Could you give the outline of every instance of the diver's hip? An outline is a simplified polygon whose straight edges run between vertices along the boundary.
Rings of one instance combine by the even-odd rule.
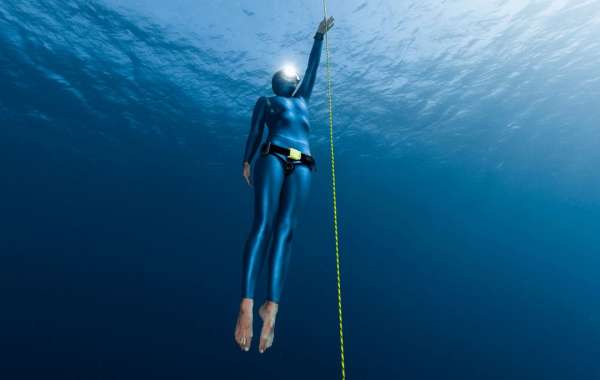
[[[304,154],[311,155],[310,144],[307,138],[300,138],[288,136],[277,134],[270,134],[267,139],[267,142],[270,142],[275,145],[299,151]]]
[[[261,153],[262,157],[273,156],[277,157],[281,162],[283,166],[284,172],[287,175],[291,174],[298,165],[305,166],[312,171],[316,170],[316,161],[311,155],[291,147],[287,147],[279,145],[268,139],[261,147]]]

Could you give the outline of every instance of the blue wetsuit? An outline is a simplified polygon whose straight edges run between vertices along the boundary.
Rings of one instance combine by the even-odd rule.
[[[285,156],[277,153],[259,155],[253,169],[253,180],[255,192],[254,220],[244,248],[242,278],[242,298],[254,298],[256,280],[267,257],[267,250],[270,242],[269,261],[269,275],[267,300],[279,302],[290,258],[291,244],[297,221],[297,215],[307,199],[311,180],[311,167],[298,163],[288,175],[284,171]],[[287,148],[294,148],[310,156],[309,135],[308,102],[314,86],[322,48],[323,33],[316,33],[305,75],[295,93],[288,96],[260,97],[256,103],[253,112],[250,131],[245,148],[244,161],[251,163],[261,143],[265,124],[269,131],[267,139],[276,145]]]

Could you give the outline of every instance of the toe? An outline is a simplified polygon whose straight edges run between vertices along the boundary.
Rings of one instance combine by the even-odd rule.
[[[262,331],[261,333],[259,351],[260,353],[264,353],[271,345],[272,339],[271,340],[272,334],[272,327],[268,326],[264,326]]]
[[[242,348],[244,351],[248,351],[250,347],[251,341],[252,336],[245,336],[244,339],[244,343],[242,347]]]
[[[234,338],[237,344],[240,345],[241,345],[241,336],[240,332],[238,328],[237,327],[234,336]]]

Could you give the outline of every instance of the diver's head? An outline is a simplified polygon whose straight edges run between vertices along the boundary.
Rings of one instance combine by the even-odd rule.
[[[272,80],[272,85],[273,91],[276,95],[281,96],[288,97],[292,96],[298,85],[300,81],[297,71],[291,66],[288,66],[274,73]]]

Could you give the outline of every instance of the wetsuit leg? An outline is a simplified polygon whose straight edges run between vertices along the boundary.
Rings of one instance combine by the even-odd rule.
[[[279,205],[281,189],[285,179],[282,165],[278,158],[273,155],[260,155],[256,161],[253,176],[253,183],[255,195],[254,200],[254,220],[244,248],[242,274],[242,298],[254,298],[255,286],[266,256],[266,252],[272,233]]]
[[[273,240],[271,246],[269,269],[268,299],[274,302],[279,302],[288,268],[291,254],[291,244],[294,232],[298,219],[298,215],[307,200],[310,187],[311,177],[311,170],[305,165],[296,165],[294,171],[287,176],[283,184],[277,217],[273,232]]]

